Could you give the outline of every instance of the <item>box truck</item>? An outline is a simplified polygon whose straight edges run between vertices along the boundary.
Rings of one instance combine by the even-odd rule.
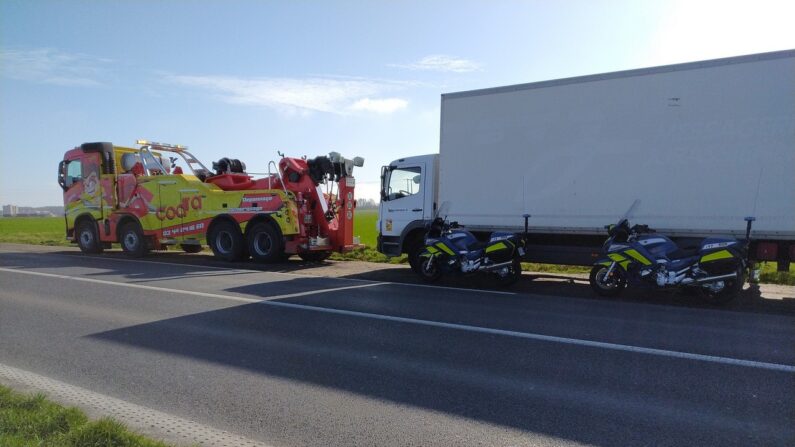
[[[441,96],[440,154],[400,158],[383,167],[378,230],[378,250],[390,256],[408,252],[411,261],[422,244],[426,225],[442,202],[449,204],[449,217],[484,238],[493,231],[523,231],[523,214],[531,214],[527,261],[579,265],[593,264],[606,237],[605,225],[614,223],[632,207],[631,221],[646,224],[682,243],[712,235],[744,236],[747,216],[755,217],[750,258],[759,261],[777,261],[781,270],[795,259],[795,50],[759,54],[447,94]]]

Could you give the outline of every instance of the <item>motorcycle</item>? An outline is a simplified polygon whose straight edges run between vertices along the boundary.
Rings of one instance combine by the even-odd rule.
[[[602,248],[604,256],[596,262],[590,273],[589,279],[592,289],[600,296],[618,296],[627,285],[657,289],[672,288],[682,288],[701,291],[704,300],[712,304],[724,304],[732,300],[742,289],[748,264],[747,255],[753,218],[748,216],[745,241],[727,237],[709,237],[702,240],[697,246],[681,248],[669,238],[658,234],[646,225],[630,225],[628,218],[622,218],[617,224],[608,226],[608,238]]]
[[[466,275],[478,273],[488,274],[494,278],[498,286],[509,286],[521,277],[521,259],[525,253],[526,238],[517,234],[505,232],[493,232],[487,242],[481,242],[470,232],[464,229],[456,222],[448,222],[446,214],[448,204],[444,203],[429,225],[424,242],[424,247],[420,253],[417,272],[425,282],[435,282],[444,275]],[[526,235],[529,215],[524,215]]]

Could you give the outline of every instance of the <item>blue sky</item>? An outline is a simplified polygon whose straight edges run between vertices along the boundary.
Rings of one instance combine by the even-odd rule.
[[[107,141],[130,146],[138,137],[188,145],[206,164],[225,156],[242,159],[253,172],[262,172],[278,150],[294,156],[326,154],[331,151],[366,157],[365,168],[358,168],[359,196],[376,198],[379,167],[398,157],[438,152],[439,104],[442,93],[681,62],[795,48],[795,32],[790,19],[795,16],[795,1],[525,1],[277,2],[255,1],[1,1],[0,9],[0,203],[37,206],[62,204],[56,180],[56,167],[64,151],[87,141]]]

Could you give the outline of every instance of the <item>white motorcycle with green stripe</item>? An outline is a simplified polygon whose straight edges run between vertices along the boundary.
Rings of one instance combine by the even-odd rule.
[[[603,247],[603,258],[596,262],[590,273],[590,285],[599,296],[617,296],[628,285],[656,289],[677,287],[700,291],[703,298],[711,304],[723,304],[732,300],[743,287],[747,265],[747,254],[753,217],[747,220],[745,241],[729,237],[709,237],[690,247],[680,247],[666,236],[660,235],[645,225],[630,226],[628,219],[623,217],[616,225],[607,226],[609,236]]]
[[[428,282],[436,281],[444,275],[453,275],[486,274],[492,277],[498,286],[507,286],[517,281],[521,275],[521,259],[524,255],[525,237],[514,233],[496,232],[491,234],[488,241],[480,241],[470,232],[462,228],[455,222],[447,222],[447,215],[450,205],[445,201],[436,213],[428,228],[425,239],[425,245],[419,257],[420,261],[418,271],[422,279]],[[526,226],[529,215],[524,215]]]

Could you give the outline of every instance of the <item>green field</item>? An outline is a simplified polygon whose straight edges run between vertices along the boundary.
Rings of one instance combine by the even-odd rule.
[[[71,245],[65,238],[65,223],[63,217],[4,217],[0,219],[0,242],[6,242],[23,243],[41,245]]]
[[[26,243],[40,245],[56,245],[65,246],[70,244],[65,238],[64,220],[60,217],[14,217],[12,218],[0,218],[0,242]],[[378,214],[377,209],[363,209],[356,212],[354,220],[354,233],[367,248],[344,254],[333,254],[331,259],[340,260],[358,260],[376,262],[407,263],[405,255],[397,258],[389,258],[375,250],[377,235],[376,223]],[[764,263],[762,269],[761,282],[795,285],[795,263],[791,264],[788,272],[776,272],[776,263]],[[586,273],[590,270],[585,267],[578,267],[542,264],[523,264],[523,269],[530,271],[566,274],[577,273]]]
[[[359,237],[361,242],[369,247],[375,247],[377,242],[377,236],[378,232],[376,226],[378,215],[378,209],[357,209],[354,218],[354,235]]]

